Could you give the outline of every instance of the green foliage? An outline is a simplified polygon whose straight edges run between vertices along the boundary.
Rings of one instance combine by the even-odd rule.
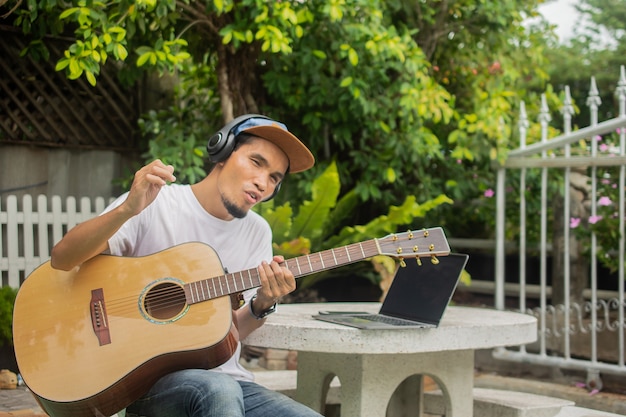
[[[181,183],[194,183],[202,179],[206,174],[204,167],[205,161],[205,148],[208,137],[218,130],[219,120],[215,120],[211,123],[206,121],[206,115],[215,113],[219,105],[219,100],[212,91],[212,73],[207,65],[188,65],[178,78],[179,83],[175,91],[174,100],[175,104],[164,110],[158,111],[151,110],[139,120],[139,125],[144,136],[150,139],[148,150],[143,156],[146,162],[159,158],[167,164],[172,164],[176,170],[177,181]]]
[[[274,252],[288,258],[338,247],[383,236],[397,232],[399,228],[410,224],[417,218],[423,218],[431,210],[443,204],[451,203],[450,199],[442,195],[421,204],[417,204],[415,196],[408,196],[401,206],[391,206],[387,214],[379,216],[366,224],[354,226],[341,226],[358,203],[355,194],[352,190],[339,199],[340,181],[336,164],[332,163],[312,183],[312,198],[303,202],[295,214],[289,202],[276,206],[273,200],[259,205],[256,209],[270,224],[274,233]],[[338,272],[330,270],[301,279],[300,288],[305,288],[321,280],[336,276]],[[365,275],[362,264],[351,267],[354,274],[355,268]],[[370,278],[375,281],[379,280],[369,272]]]
[[[418,195],[421,201],[433,200],[444,194],[454,195],[459,211],[432,210],[432,223],[443,221],[442,215],[462,220],[481,190],[458,179],[478,175],[486,189],[493,186],[492,161],[501,161],[516,141],[514,130],[519,99],[537,96],[527,85],[544,86],[547,78],[544,68],[545,28],[526,28],[525,20],[537,14],[538,0],[419,2],[404,0],[347,0],[303,1],[219,0],[204,2],[192,0],[142,0],[138,2],[79,0],[71,5],[53,0],[32,0],[17,11],[14,23],[36,38],[46,32],[74,37],[58,67],[72,78],[84,76],[93,83],[103,62],[115,61],[123,73],[157,69],[160,73],[177,71],[182,79],[201,81],[206,74],[206,89],[181,88],[171,109],[147,113],[141,121],[142,130],[151,141],[146,159],[160,157],[177,166],[178,173],[192,183],[204,173],[200,160],[204,135],[216,130],[218,115],[260,111],[286,122],[290,129],[305,141],[317,158],[317,168],[298,177],[302,179],[281,193],[275,201],[304,201],[313,190],[312,180],[334,161],[340,181],[336,211],[341,208],[341,224],[370,224],[395,203]],[[205,97],[212,99],[202,113],[185,104],[200,101]],[[294,227],[311,231],[317,219],[305,218]],[[304,211],[314,212],[325,207],[307,206]],[[287,216],[289,207],[281,207],[281,213]],[[34,42],[29,51],[38,51]]]
[[[369,203],[359,209],[358,221],[366,222],[379,215],[391,204],[407,195],[418,195],[423,199],[429,199],[443,193],[453,195],[459,209],[471,208],[466,202],[476,198],[472,175],[485,179],[485,188],[494,187],[492,162],[504,160],[508,149],[517,145],[515,130],[519,99],[527,93],[526,86],[529,80],[545,84],[542,31],[524,28],[523,21],[536,13],[536,2],[505,1],[501,2],[459,1],[448,3],[446,9],[436,2],[368,2],[353,0],[340,4],[343,18],[339,23],[328,18],[324,4],[306,4],[314,18],[305,24],[306,32],[316,34],[298,39],[293,53],[268,62],[269,70],[264,72],[263,79],[275,105],[271,109],[287,118],[296,113],[308,144],[322,161],[332,158],[336,161],[343,187],[355,192],[360,201]],[[445,207],[433,214],[439,219],[451,215],[451,220],[463,221],[464,212],[452,213]],[[458,178],[467,178],[470,184],[461,183]],[[535,122],[530,128],[538,132]]]
[[[172,26],[178,17],[176,10],[176,1],[168,0],[142,0],[130,3],[125,0],[109,2],[103,2],[91,0],[78,0],[71,8],[64,2],[42,0],[38,2],[33,0],[28,2],[28,7],[17,9],[14,24],[21,27],[23,32],[38,38],[49,32],[55,35],[66,35],[72,30],[75,39],[65,51],[63,57],[57,62],[56,70],[65,70],[69,79],[76,79],[84,76],[91,85],[95,85],[101,67],[111,58],[121,62],[126,61],[130,52],[136,56],[136,65],[140,67],[148,63],[162,72],[180,69],[182,63],[191,56],[185,49],[187,42],[183,39],[176,39]],[[152,46],[131,43],[136,34],[151,42]]]
[[[13,306],[14,306],[17,290],[9,286],[0,287],[0,346],[8,345],[12,345],[13,341],[12,334]]]
[[[291,53],[293,38],[304,35],[299,23],[307,19],[306,13],[297,13],[289,2],[281,2],[270,7],[264,2],[249,0],[238,2],[223,0],[210,1],[205,4],[187,0],[141,0],[134,2],[119,0],[104,2],[96,0],[77,0],[73,5],[55,0],[31,0],[15,11],[14,24],[20,27],[24,33],[35,37],[37,42],[46,34],[62,35],[66,36],[73,32],[73,40],[56,66],[57,71],[64,70],[69,79],[76,79],[84,76],[91,85],[95,85],[102,66],[110,59],[120,63],[131,62],[131,66],[122,66],[134,81],[142,69],[156,70],[162,74],[182,70],[184,63],[192,57],[190,51],[200,56],[206,51],[205,36],[233,46],[261,42],[261,50],[276,53]],[[195,25],[211,27],[220,33],[204,32],[199,39],[196,33],[189,34],[189,38],[195,40],[197,44],[190,46],[182,35]],[[236,14],[236,20],[225,19],[217,22],[222,14]],[[207,15],[200,11],[206,9]]]

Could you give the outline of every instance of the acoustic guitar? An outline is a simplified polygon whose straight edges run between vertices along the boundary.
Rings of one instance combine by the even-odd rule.
[[[121,257],[100,254],[69,272],[53,269],[48,261],[33,271],[20,287],[14,307],[13,331],[15,352],[19,369],[24,381],[47,414],[53,417],[109,416],[126,407],[144,394],[160,377],[177,370],[192,368],[210,369],[227,361],[235,351],[238,341],[232,330],[232,312],[229,295],[260,286],[257,268],[226,274],[216,253],[208,244],[186,243],[146,257]],[[450,250],[442,228],[433,228],[387,236],[286,260],[286,266],[298,277],[349,264],[379,255],[389,255],[400,259],[428,257],[437,263],[437,257],[449,254]]]

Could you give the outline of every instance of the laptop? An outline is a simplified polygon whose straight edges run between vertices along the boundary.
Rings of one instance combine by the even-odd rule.
[[[321,312],[313,317],[318,320],[365,329],[398,329],[421,328],[434,328],[438,326],[450,301],[469,258],[466,254],[453,254],[446,256],[438,257],[440,263],[434,264],[427,259],[423,259],[421,266],[414,260],[406,260],[406,266],[399,268],[378,314],[362,312]]]

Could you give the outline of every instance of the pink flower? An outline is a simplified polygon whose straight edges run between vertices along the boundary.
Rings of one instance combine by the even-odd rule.
[[[488,189],[484,191],[484,197],[489,198],[493,197],[495,193],[492,189]]]
[[[570,219],[570,228],[572,229],[577,228],[580,224],[581,220],[580,218],[572,217]]]
[[[595,215],[594,216],[590,216],[588,220],[589,224],[595,224],[601,220],[602,220],[603,216]]]
[[[599,142],[600,141],[602,140],[602,136],[598,135],[594,136],[594,139]]]
[[[609,146],[607,144],[603,143],[599,145],[599,150],[602,152],[606,152],[609,148]]]
[[[601,196],[597,203],[600,206],[610,206],[612,203],[611,199],[609,197],[605,196],[602,197]]]

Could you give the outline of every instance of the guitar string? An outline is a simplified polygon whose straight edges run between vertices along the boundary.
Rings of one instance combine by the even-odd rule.
[[[336,260],[346,256],[349,263],[352,257],[359,261],[374,248],[373,255],[378,253],[374,240],[348,245],[343,248],[331,249],[316,253],[286,260],[290,269],[301,270],[304,266],[307,270],[303,273],[308,273],[326,268],[327,264],[344,264]],[[187,301],[182,286],[172,281],[167,281],[162,284],[164,288],[154,288],[149,291],[149,307],[152,312],[167,310],[175,306],[182,305],[181,312]],[[112,314],[136,309],[139,301],[137,296],[133,295],[107,301],[106,310]],[[209,281],[226,280],[230,282],[227,287],[231,285],[237,290],[237,279],[234,273],[211,278],[182,285],[196,284],[201,286],[203,281],[210,287]],[[224,291],[224,282],[219,294],[203,295],[201,302],[229,295],[228,291]],[[306,265],[300,265],[300,259],[306,259]],[[347,255],[340,251],[343,250],[347,251]],[[297,263],[297,265],[289,265],[291,263]],[[256,272],[254,279],[258,279]],[[220,286],[215,284],[216,289]],[[255,287],[249,287],[244,290]]]
[[[150,311],[156,313],[169,309],[175,306],[180,306],[181,312],[186,302],[186,298],[183,289],[173,282],[168,282],[163,284],[163,288],[156,288],[151,290],[148,302]],[[336,261],[337,255],[333,250],[328,250],[315,255],[312,259],[310,255],[305,257],[312,271],[316,270],[319,262],[324,267],[326,263],[332,263],[330,256]],[[132,309],[136,308],[138,299],[131,296],[127,298],[134,301],[130,304],[126,304],[125,300],[117,300],[111,301],[107,311],[113,313],[118,312],[116,306],[122,303],[122,308],[126,307]],[[233,287],[237,288],[235,274],[228,274],[221,276],[211,278],[203,281],[228,280],[230,276]],[[204,296],[202,301],[217,298],[215,293],[211,296]],[[217,295],[221,297],[229,294],[225,293]],[[293,258],[286,262],[297,260]],[[258,279],[256,272],[254,279]],[[326,251],[326,256],[322,253]],[[218,284],[214,288],[218,288]],[[361,256],[356,257],[361,259]],[[324,258],[327,258],[325,263]]]

